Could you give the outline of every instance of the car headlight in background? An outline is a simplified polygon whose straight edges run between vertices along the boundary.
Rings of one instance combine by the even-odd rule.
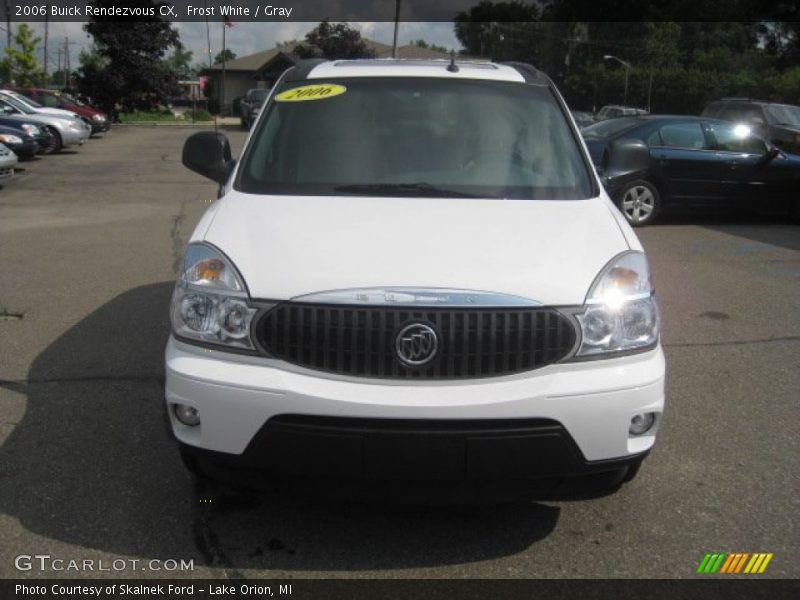
[[[21,125],[21,129],[28,135],[34,136],[40,134],[40,131],[38,127],[34,125],[25,123]]]
[[[658,341],[660,322],[648,265],[643,252],[629,251],[617,256],[605,266],[593,283],[585,302],[585,310],[575,315],[582,330],[582,341],[576,356],[594,356],[641,349],[649,349]]]
[[[5,134],[0,134],[0,142],[4,143],[17,144],[23,144],[23,139],[15,135]]]
[[[247,301],[247,293],[244,283],[232,264],[215,247],[202,243],[193,243],[188,246],[172,299],[171,318],[174,333],[180,337],[196,341],[246,349],[254,349],[250,336],[250,326],[257,309],[250,307]]]
[[[104,122],[107,118],[103,115],[98,113],[92,115],[92,120],[99,122]]]

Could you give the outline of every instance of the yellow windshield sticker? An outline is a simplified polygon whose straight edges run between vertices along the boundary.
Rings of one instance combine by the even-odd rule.
[[[295,88],[282,92],[275,97],[275,100],[279,102],[292,102],[327,99],[342,94],[346,92],[346,87],[335,84],[314,84]]]

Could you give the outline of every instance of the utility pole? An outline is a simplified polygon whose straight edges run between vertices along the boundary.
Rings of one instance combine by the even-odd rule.
[[[400,4],[400,0],[396,0],[395,16],[394,23],[394,29],[392,51],[392,58],[397,58],[398,29],[399,29]]]
[[[4,4],[5,8],[6,22],[6,33],[7,39],[6,44],[6,48],[11,48],[11,39],[12,35],[11,22],[10,15],[11,17],[11,11],[8,0],[5,0]]]
[[[70,42],[68,36],[66,36],[63,45],[64,49],[63,76],[64,88],[69,89],[71,67],[70,60],[70,45],[76,44],[76,42]]]
[[[44,83],[46,87],[48,83],[48,38],[49,28],[48,13],[45,11],[44,36],[43,59]]]
[[[604,60],[614,60],[618,62],[624,66],[625,70],[624,88],[624,92],[623,105],[627,106],[628,83],[629,79],[629,73],[631,68],[631,64],[613,55],[604,55]]]

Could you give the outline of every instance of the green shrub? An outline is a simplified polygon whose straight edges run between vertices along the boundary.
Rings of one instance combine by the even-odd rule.
[[[188,121],[209,121],[213,120],[213,116],[205,109],[198,108],[194,110],[188,110],[184,115],[184,119]]]

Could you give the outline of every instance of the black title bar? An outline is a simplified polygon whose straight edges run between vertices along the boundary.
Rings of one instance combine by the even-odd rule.
[[[178,0],[171,1],[82,0],[4,0],[0,5],[2,20],[14,22],[49,21],[76,22],[87,21],[92,18],[139,21],[157,18],[187,22],[195,21],[268,22],[317,22],[323,20],[357,22],[390,22],[395,20],[398,8],[397,0]],[[705,0],[651,0],[647,2],[626,2],[618,0],[593,0],[589,2],[577,2],[569,0],[519,0],[519,4],[529,8],[530,20],[567,21],[800,21],[800,3],[777,0],[731,0],[724,2]],[[451,22],[461,13],[469,13],[481,0],[399,0],[399,20],[406,22]],[[519,21],[520,10],[497,9],[487,14],[485,8],[477,14],[486,14],[489,21]]]

